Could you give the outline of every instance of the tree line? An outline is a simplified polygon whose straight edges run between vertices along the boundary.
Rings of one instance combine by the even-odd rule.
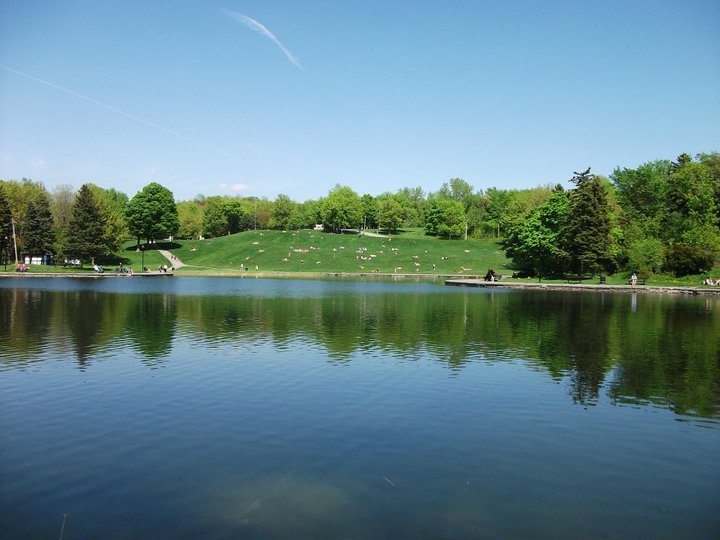
[[[348,229],[379,229],[391,235],[405,228],[425,228],[426,234],[445,239],[497,238],[520,273],[531,276],[630,271],[648,274],[664,271],[680,275],[710,271],[720,254],[720,156],[717,152],[649,162],[634,169],[618,168],[607,178],[592,174],[591,169],[574,173],[568,191],[561,184],[522,189],[477,189],[461,178],[450,179],[435,192],[425,193],[420,186],[377,195],[361,194],[338,183],[322,198],[298,203],[282,193],[272,201],[258,197],[196,196],[193,200],[176,202],[170,190],[153,181],[131,198],[121,192],[85,183],[76,193],[70,186],[59,186],[50,194],[41,183],[25,179],[0,181],[0,235],[3,263],[11,259],[15,242],[22,254],[40,256],[47,254],[89,261],[116,251],[123,242],[133,237],[139,244],[174,236],[181,238],[217,237],[252,229],[296,230],[321,224],[327,232]]]

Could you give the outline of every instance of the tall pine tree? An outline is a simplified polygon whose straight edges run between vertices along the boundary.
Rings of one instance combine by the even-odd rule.
[[[13,244],[12,227],[11,222],[12,218],[12,214],[8,200],[5,195],[2,185],[0,185],[0,264],[6,265],[10,258],[11,247]]]
[[[571,180],[577,187],[569,193],[571,207],[570,218],[568,223],[567,236],[571,268],[579,274],[590,272],[594,274],[599,271],[608,271],[612,269],[613,263],[609,248],[611,225],[607,192],[597,176],[590,173],[590,168],[581,173],[574,172],[574,176]]]
[[[84,184],[80,189],[76,197],[66,238],[66,244],[65,253],[72,258],[77,258],[84,262],[92,262],[98,257],[108,252],[108,242],[102,212],[100,205],[88,184]]]
[[[48,252],[54,253],[55,249],[54,244],[56,239],[56,235],[53,218],[48,197],[44,195],[40,195],[29,203],[27,207],[21,233],[23,251],[30,256],[43,256]]]

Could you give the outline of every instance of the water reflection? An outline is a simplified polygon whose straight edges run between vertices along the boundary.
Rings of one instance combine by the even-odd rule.
[[[2,369],[24,368],[35,362],[70,358],[85,370],[99,357],[121,358],[128,348],[137,352],[149,368],[168,362],[173,348],[187,341],[194,347],[250,349],[267,344],[278,350],[317,348],[334,363],[350,362],[361,356],[375,356],[402,362],[428,358],[460,374],[468,363],[521,360],[559,380],[567,381],[569,395],[576,404],[593,405],[605,388],[615,403],[656,403],[681,413],[717,418],[720,401],[720,310],[715,299],[675,298],[643,295],[573,294],[550,292],[507,293],[434,288],[431,293],[423,288],[355,284],[345,289],[310,282],[311,294],[301,294],[305,282],[285,282],[282,288],[275,283],[270,293],[259,281],[244,280],[242,294],[113,293],[90,289],[63,290],[0,288]]]

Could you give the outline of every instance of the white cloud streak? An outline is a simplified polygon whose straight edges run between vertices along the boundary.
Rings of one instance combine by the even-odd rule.
[[[227,9],[223,9],[223,11],[227,16],[269,39],[278,46],[288,59],[292,63],[301,70],[305,70],[303,67],[295,56],[281,43],[279,39],[262,24],[258,21],[248,16]]]
[[[46,86],[75,97],[89,102],[134,121],[164,132],[178,138],[194,144],[200,146],[207,148],[221,154],[231,157],[231,154],[223,150],[198,140],[189,137],[160,125],[141,118],[88,96],[84,95],[48,81],[28,74],[24,72],[0,64],[0,68],[12,73]]]

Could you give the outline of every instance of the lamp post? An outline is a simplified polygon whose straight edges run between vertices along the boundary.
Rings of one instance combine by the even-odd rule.
[[[141,271],[143,272],[145,271],[144,260],[144,245],[142,245],[140,246],[141,254]]]
[[[9,239],[6,234],[3,238],[2,243],[2,254],[4,266],[4,269],[6,272],[7,268],[7,250],[9,242]]]

